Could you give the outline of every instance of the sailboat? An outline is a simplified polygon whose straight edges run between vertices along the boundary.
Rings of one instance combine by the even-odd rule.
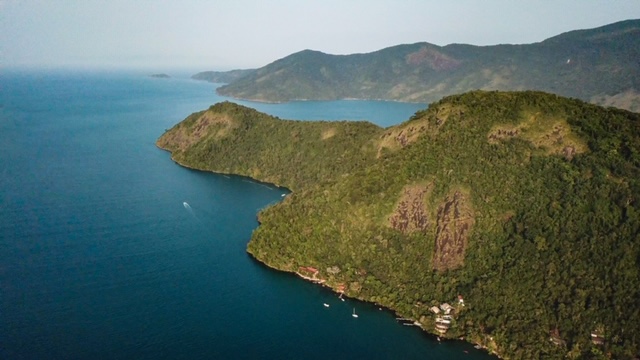
[[[342,298],[343,294],[344,293],[340,293],[339,298],[340,300],[344,302],[345,300]]]
[[[358,318],[358,316],[355,311],[355,308],[353,308],[353,310],[352,317],[357,318]]]

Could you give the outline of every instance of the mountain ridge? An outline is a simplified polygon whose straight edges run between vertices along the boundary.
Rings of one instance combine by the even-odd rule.
[[[640,28],[640,20],[627,20],[596,28],[570,31],[533,44],[502,44],[486,46],[455,44],[440,46],[425,42],[396,45],[365,54],[333,55],[314,50],[305,50],[286,56],[258,69],[247,72],[217,89],[219,94],[241,99],[269,102],[300,100],[375,99],[430,103],[446,96],[478,89],[485,90],[539,90],[604,105],[614,106],[633,111],[640,111]]]

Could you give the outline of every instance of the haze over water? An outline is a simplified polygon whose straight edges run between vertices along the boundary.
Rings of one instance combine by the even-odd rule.
[[[172,162],[168,153],[156,148],[154,142],[163,132],[190,114],[224,99],[214,94],[214,85],[180,78],[156,79],[141,73],[6,71],[0,75],[0,201],[0,359],[123,359],[306,358],[482,359],[491,357],[462,342],[438,342],[414,328],[399,325],[391,314],[372,305],[349,300],[342,302],[332,293],[293,276],[267,269],[244,252],[260,209],[281,199],[286,190],[240,177],[218,175],[185,169]],[[286,119],[368,119],[385,127],[404,120],[426,105],[368,101],[340,101],[336,102],[302,102],[277,104],[242,103]],[[350,317],[354,307],[360,318]]]

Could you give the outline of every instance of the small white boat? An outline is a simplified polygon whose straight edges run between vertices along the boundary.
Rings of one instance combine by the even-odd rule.
[[[358,318],[358,316],[355,311],[355,308],[353,308],[353,310],[352,317],[357,318]]]
[[[326,308],[330,307],[330,305],[326,303],[323,303],[324,307],[328,307]]]
[[[340,300],[344,302],[346,300],[342,298],[343,294],[344,293],[340,293],[339,298]]]

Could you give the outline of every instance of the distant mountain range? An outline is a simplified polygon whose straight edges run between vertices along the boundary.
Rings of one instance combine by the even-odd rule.
[[[607,106],[612,106],[640,112],[640,20],[628,20],[593,29],[570,31],[535,44],[480,46],[457,44],[439,46],[425,42],[391,47],[367,54],[333,55],[311,50],[295,53],[258,69],[223,72],[207,72],[194,75],[197,79],[228,83],[218,89],[219,94],[244,99],[268,102],[280,102],[294,100],[378,99],[431,103],[445,96],[477,89],[488,90],[538,90],[575,98]]]

